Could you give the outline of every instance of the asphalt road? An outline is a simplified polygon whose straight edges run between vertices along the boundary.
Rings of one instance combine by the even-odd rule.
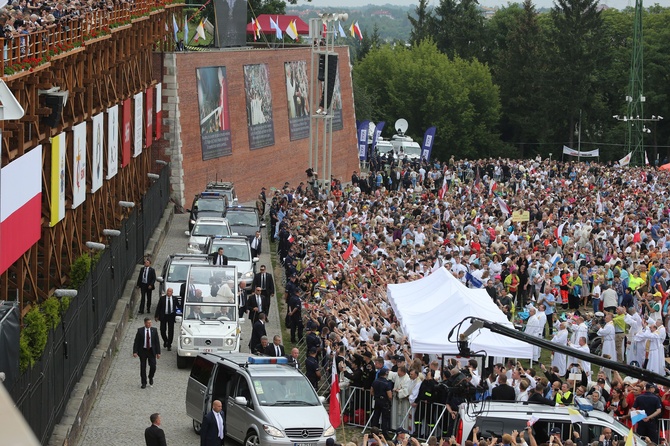
[[[199,445],[200,438],[195,433],[192,427],[192,421],[185,413],[185,396],[190,369],[178,370],[176,363],[176,347],[170,352],[165,350],[157,362],[157,370],[152,388],[140,389],[139,359],[133,358],[132,353],[133,338],[137,328],[143,325],[143,315],[138,315],[136,307],[133,313],[134,323],[129,324],[109,372],[102,386],[89,418],[84,424],[83,432],[77,444],[81,446],[98,445],[130,445],[135,446],[144,444],[144,429],[150,425],[149,415],[156,412],[160,413],[168,445]],[[158,273],[168,255],[179,252],[186,252],[187,238],[183,233],[187,228],[188,214],[174,215],[171,227],[157,255],[154,256],[154,265]],[[276,301],[271,308],[270,321],[267,328],[269,338],[280,332],[277,306]],[[269,240],[265,235],[260,262],[272,270],[269,251]],[[248,320],[243,324],[242,337],[242,351],[248,351],[247,344],[251,331],[251,325]],[[157,302],[157,293],[154,293],[153,300]]]

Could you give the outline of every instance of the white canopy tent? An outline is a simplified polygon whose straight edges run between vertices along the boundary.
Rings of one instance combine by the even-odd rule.
[[[414,353],[458,355],[455,330],[450,342],[448,337],[451,330],[466,317],[472,316],[513,327],[504,314],[495,304],[484,289],[469,289],[444,268],[439,268],[430,275],[422,279],[408,283],[387,285],[388,298]],[[484,327],[469,336],[471,351],[490,356],[521,358],[532,358],[533,345],[494,333]],[[461,327],[461,333],[471,325],[467,320]]]

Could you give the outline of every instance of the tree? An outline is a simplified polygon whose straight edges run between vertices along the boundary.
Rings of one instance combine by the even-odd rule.
[[[484,19],[481,13],[477,0],[441,0],[434,12],[431,30],[436,40],[438,48],[443,52],[451,57],[457,56],[467,59],[482,58],[485,39]]]
[[[377,24],[375,23],[373,27],[373,31],[371,35],[367,35],[367,30],[362,30],[362,38],[359,42],[356,52],[356,59],[359,61],[365,58],[371,49],[376,49],[380,48],[381,44],[381,38],[379,34],[379,29]]]
[[[407,16],[412,28],[410,32],[410,36],[409,43],[412,45],[416,45],[430,36],[430,28],[433,17],[428,5],[428,0],[419,0],[419,4],[415,8],[414,13],[416,14],[416,18],[408,13]]]
[[[489,155],[500,140],[496,130],[500,112],[498,89],[493,83],[488,67],[476,61],[469,61],[458,58],[451,60],[445,55],[440,53],[435,43],[430,40],[426,40],[410,48],[386,45],[370,51],[364,59],[354,67],[354,78],[359,88],[363,88],[367,95],[375,100],[369,117],[374,120],[384,120],[390,123],[402,117],[408,120],[410,135],[419,141],[424,130],[433,125],[438,128],[433,152],[437,158],[447,159],[450,154],[473,158]]]
[[[550,13],[551,21],[550,38],[554,46],[547,51],[551,55],[549,77],[553,84],[552,101],[545,101],[547,117],[551,117],[560,125],[555,136],[557,141],[567,141],[572,147],[581,109],[587,117],[592,109],[591,105],[596,95],[598,71],[606,61],[602,58],[606,53],[605,43],[603,37],[603,22],[598,6],[598,0],[557,0]]]

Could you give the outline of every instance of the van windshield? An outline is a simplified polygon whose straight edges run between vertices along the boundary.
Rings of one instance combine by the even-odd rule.
[[[420,146],[416,145],[406,145],[403,147],[404,153],[408,156],[420,156],[421,154],[421,150]]]
[[[253,383],[259,402],[263,406],[317,406],[321,404],[309,381],[304,376],[270,377],[265,376],[261,377],[253,378]]]

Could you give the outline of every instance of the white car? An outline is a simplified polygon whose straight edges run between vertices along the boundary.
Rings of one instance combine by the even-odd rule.
[[[197,219],[193,227],[193,231],[185,231],[185,235],[189,236],[187,251],[190,253],[204,253],[206,249],[206,245],[209,237],[218,236],[233,235],[230,229],[227,218],[215,217],[203,217]]]
[[[216,236],[210,238],[207,244],[205,252],[209,255],[215,254],[220,247],[224,248],[224,254],[228,259],[228,264],[237,267],[239,280],[244,280],[246,284],[245,288],[247,292],[251,292],[253,279],[256,271],[256,265],[259,260],[258,257],[251,257],[250,245],[248,239],[243,236]]]

